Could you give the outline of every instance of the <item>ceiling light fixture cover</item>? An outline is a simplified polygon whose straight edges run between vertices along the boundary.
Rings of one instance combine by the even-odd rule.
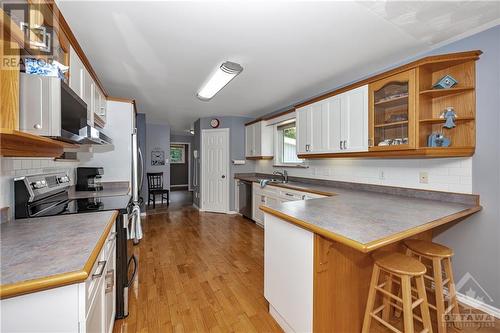
[[[197,96],[200,100],[207,101],[211,99],[234,78],[243,71],[243,67],[237,63],[226,61],[216,70],[208,80],[201,88],[198,92]]]

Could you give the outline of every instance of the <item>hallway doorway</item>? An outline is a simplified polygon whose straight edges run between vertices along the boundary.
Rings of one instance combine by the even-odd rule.
[[[176,190],[186,191],[191,190],[191,150],[190,143],[186,142],[170,142],[170,183],[171,191],[178,191]]]

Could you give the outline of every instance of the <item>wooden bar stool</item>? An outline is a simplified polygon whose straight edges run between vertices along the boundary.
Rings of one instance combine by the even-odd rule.
[[[434,281],[434,290],[427,288],[435,293],[435,304],[429,304],[429,308],[436,311],[438,333],[443,333],[447,332],[445,316],[451,313],[458,316],[459,311],[455,286],[452,271],[451,258],[453,255],[453,250],[445,246],[427,241],[410,239],[403,241],[407,248],[407,255],[416,257],[422,262],[427,261],[431,263],[432,275],[426,274],[424,277],[428,280],[430,286]],[[447,295],[445,298],[444,288],[447,288]],[[443,276],[443,268],[445,273]],[[424,258],[427,260],[422,260]]]
[[[405,333],[414,333],[414,318],[422,322],[424,328],[422,333],[432,333],[432,329],[423,277],[426,271],[426,267],[419,261],[397,252],[391,252],[383,251],[373,255],[373,259],[375,260],[364,318],[362,333],[369,333],[372,319],[376,320],[394,332],[399,333],[402,332],[388,322],[390,310],[390,306],[399,309],[403,312],[404,328]],[[399,279],[401,287],[401,298],[392,292],[392,287],[393,279]],[[412,299],[412,289],[411,282],[413,278],[415,282],[417,294],[415,302]],[[383,298],[381,306],[374,308],[377,294],[378,291]],[[420,305],[421,318],[414,314],[413,310]],[[385,273],[386,277],[382,283],[378,282],[382,273]]]

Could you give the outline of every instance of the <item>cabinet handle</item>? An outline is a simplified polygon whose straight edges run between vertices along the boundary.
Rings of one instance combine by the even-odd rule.
[[[339,146],[341,150],[343,149],[342,146],[342,140],[339,141]]]
[[[41,124],[34,124],[33,128],[34,127],[36,129],[41,129],[42,128]]]
[[[92,279],[100,278],[102,275],[104,271],[106,264],[107,261],[98,261],[98,266],[96,272],[97,273],[92,274]]]
[[[106,278],[106,285],[105,292],[106,294],[112,291],[114,286],[114,268],[106,273],[105,280]]]
[[[343,143],[343,148],[344,150],[348,148],[346,146],[347,140],[344,140]]]
[[[290,193],[285,193],[285,195],[293,197],[294,195]]]
[[[261,203],[265,203],[265,196],[261,196]]]

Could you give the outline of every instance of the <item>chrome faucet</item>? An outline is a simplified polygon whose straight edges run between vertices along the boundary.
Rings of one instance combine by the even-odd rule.
[[[273,174],[274,175],[278,175],[282,177],[283,179],[283,183],[288,183],[288,174],[286,170],[281,171],[283,172],[278,171],[274,171]]]

